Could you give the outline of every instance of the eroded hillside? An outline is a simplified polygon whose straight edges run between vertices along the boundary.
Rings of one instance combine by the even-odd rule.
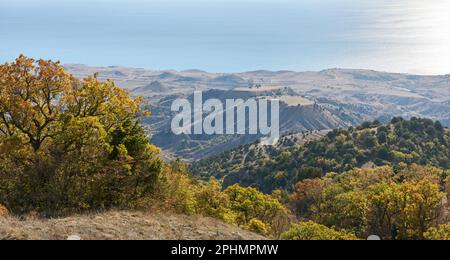
[[[231,96],[236,99],[251,96],[263,96],[269,93],[274,93],[287,88],[292,90],[279,96],[286,105],[281,116],[283,134],[308,130],[321,130],[327,128],[337,128],[351,125],[356,126],[365,121],[379,120],[387,123],[392,117],[401,116],[405,118],[422,117],[440,121],[445,126],[450,127],[450,75],[427,76],[389,73],[365,70],[331,69],[318,72],[268,71],[258,71],[232,74],[212,73],[197,70],[177,71],[157,71],[119,67],[95,68],[82,65],[66,65],[67,69],[79,78],[98,71],[100,79],[113,79],[119,85],[132,91],[134,95],[144,96],[151,101],[153,113],[151,127],[155,142],[160,145],[168,158],[180,157],[187,160],[199,159],[254,142],[261,136],[217,136],[213,137],[201,136],[187,136],[177,137],[172,135],[168,126],[171,118],[170,109],[171,101],[179,97],[188,97],[196,90],[201,90],[211,97]]]

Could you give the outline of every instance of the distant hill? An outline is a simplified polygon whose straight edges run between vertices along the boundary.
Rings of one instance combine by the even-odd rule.
[[[276,71],[257,71],[238,73],[213,73],[197,70],[187,70],[183,71],[169,70],[159,71],[139,68],[111,67],[91,67],[83,65],[65,65],[66,69],[81,79],[93,73],[99,73],[99,79],[112,79],[120,86],[130,90],[133,96],[143,96],[151,102],[152,119],[146,121],[153,137],[162,147],[165,155],[169,158],[176,156],[189,160],[199,159],[257,141],[261,136],[171,136],[168,125],[171,119],[170,106],[174,99],[180,97],[189,97],[196,90],[205,92],[209,96],[228,96],[234,98],[263,95],[281,95],[275,91],[289,88],[289,93],[282,93],[285,102],[288,106],[283,110],[287,117],[283,115],[283,134],[294,132],[299,133],[303,131],[355,126],[365,121],[379,120],[384,123],[389,122],[391,118],[400,116],[407,119],[414,117],[427,118],[440,121],[445,127],[450,127],[450,75],[428,76],[382,72],[367,70],[341,69],[330,69],[314,72]],[[295,105],[300,103],[301,107]]]
[[[441,123],[426,119],[415,118],[408,120],[394,118],[387,126],[378,122],[366,123],[359,127],[346,130],[333,130],[320,140],[310,141],[303,145],[295,145],[289,142],[285,145],[281,145],[274,150],[266,150],[261,152],[258,147],[249,146],[196,162],[192,165],[191,169],[194,174],[203,178],[213,177],[224,178],[224,187],[237,183],[246,186],[257,187],[265,192],[270,192],[275,189],[279,188],[291,190],[294,184],[304,179],[320,177],[329,172],[335,172],[340,173],[355,168],[361,168],[385,165],[395,165],[401,163],[439,166],[446,169],[450,167],[450,130],[443,127]]]
[[[116,81],[118,85],[131,90],[147,86],[153,82],[157,81],[164,85],[166,91],[157,94],[150,92],[145,93],[136,92],[137,95],[144,95],[154,102],[171,95],[190,95],[195,90],[207,91],[212,89],[229,90],[250,85],[259,85],[264,89],[288,87],[300,95],[316,100],[322,104],[350,111],[357,117],[367,120],[384,119],[400,116],[405,118],[418,117],[428,118],[441,121],[445,126],[450,127],[450,75],[429,76],[393,73],[365,70],[343,69],[329,69],[317,72],[273,71],[257,71],[238,73],[210,73],[198,70],[177,71],[173,70],[158,71],[138,68],[112,67],[91,67],[83,65],[65,65],[66,69],[78,77],[84,77],[95,72],[99,73],[101,79],[111,78]]]
[[[348,114],[344,111],[335,109],[328,106],[321,106],[313,101],[297,95],[288,88],[281,89],[273,89],[269,91],[249,91],[241,89],[231,90],[210,90],[203,93],[204,100],[215,98],[225,102],[226,99],[241,99],[246,100],[250,98],[278,97],[281,101],[280,110],[280,130],[282,135],[306,131],[323,130],[344,127],[348,127],[360,122],[350,114]],[[161,100],[157,103],[152,103],[150,109],[153,115],[151,118],[145,119],[144,123],[151,126],[152,138],[152,143],[162,148],[165,152],[190,161],[203,158],[236,148],[242,145],[256,142],[262,138],[263,135],[174,135],[171,130],[171,119],[174,115],[170,110],[170,106],[172,102],[178,96],[173,96]],[[194,96],[189,96],[188,99],[192,100]]]
[[[215,84],[220,84],[228,86],[243,86],[247,85],[247,81],[240,77],[235,75],[229,74],[231,75],[225,75],[216,77],[211,80],[210,79],[210,83]]]
[[[151,95],[155,93],[156,92],[160,93],[164,93],[169,91],[169,88],[165,86],[161,83],[159,81],[155,81],[145,86],[136,88],[132,90],[133,93],[137,95]]]

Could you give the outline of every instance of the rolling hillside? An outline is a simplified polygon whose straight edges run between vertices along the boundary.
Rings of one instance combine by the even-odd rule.
[[[379,120],[385,123],[397,115],[405,118],[420,117],[438,120],[446,127],[450,127],[450,75],[429,76],[389,73],[365,70],[331,69],[315,72],[273,71],[258,71],[239,73],[210,73],[198,70],[174,71],[175,70],[158,71],[135,68],[115,67],[90,67],[83,65],[66,65],[67,70],[80,79],[95,72],[99,74],[100,79],[112,79],[120,86],[130,90],[134,96],[143,96],[151,102],[152,117],[147,123],[155,142],[162,147],[165,158],[170,159],[177,157],[190,161],[200,159],[248,144],[256,142],[261,136],[173,136],[169,128],[171,118],[170,107],[172,101],[179,97],[187,98],[196,90],[202,90],[207,97],[222,98],[226,97],[237,98],[270,95],[288,88],[288,93],[278,93],[285,104],[281,121],[283,134],[294,132],[299,133],[306,130],[315,130],[332,129],[358,125],[365,121]]]
[[[280,99],[280,134],[285,135],[291,133],[339,128],[352,126],[359,121],[353,114],[334,108],[318,104],[312,100],[299,96],[289,88],[266,91],[232,90],[227,91],[219,90],[210,90],[203,93],[203,99],[220,99],[224,104],[226,99],[241,99],[246,100],[250,98],[260,99],[261,98],[275,97]],[[191,161],[203,158],[236,148],[242,145],[256,142],[264,136],[260,135],[208,135],[204,134],[200,135],[176,135],[171,132],[171,119],[176,114],[171,112],[170,107],[173,100],[179,96],[171,96],[151,105],[150,111],[155,115],[143,122],[151,127],[152,137],[152,142],[163,150],[167,156],[167,154],[187,160]],[[187,98],[193,102],[193,95]]]
[[[384,165],[396,165],[400,163],[428,165],[436,166],[447,169],[450,167],[450,131],[444,128],[441,123],[430,120],[413,118],[412,120],[406,120],[399,118],[394,118],[390,124],[383,125],[378,122],[366,123],[359,127],[346,130],[335,130],[330,132],[324,137],[318,140],[312,140],[303,145],[295,145],[291,143],[277,148],[275,152],[271,151],[256,152],[259,150],[249,146],[245,149],[240,149],[193,163],[191,169],[195,175],[205,178],[211,177],[224,178],[224,187],[237,183],[243,186],[257,187],[263,191],[268,193],[277,188],[292,190],[294,184],[301,180],[320,177],[329,172],[335,172],[340,173],[355,168],[367,168]],[[247,160],[252,163],[243,163],[241,158],[245,158],[249,154],[253,155]]]

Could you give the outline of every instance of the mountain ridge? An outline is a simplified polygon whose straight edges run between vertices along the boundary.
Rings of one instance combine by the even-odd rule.
[[[167,127],[167,121],[171,120],[172,114],[168,112],[167,106],[176,98],[188,98],[195,91],[202,91],[208,95],[209,91],[229,91],[236,94],[234,98],[272,93],[288,88],[292,90],[287,96],[311,101],[324,109],[324,113],[331,111],[327,121],[344,120],[346,127],[358,125],[365,121],[377,120],[387,122],[394,117],[400,116],[407,119],[414,117],[428,118],[442,122],[444,126],[450,127],[450,75],[424,76],[411,74],[380,72],[372,70],[330,69],[317,72],[273,71],[262,70],[250,72],[236,73],[210,73],[199,70],[190,70],[180,71],[170,70],[158,71],[120,67],[94,68],[78,65],[67,65],[68,70],[78,77],[84,77],[98,71],[101,79],[111,78],[120,86],[131,91],[132,96],[142,96],[150,102],[153,118],[149,121],[155,124],[149,126],[153,137],[168,135],[171,131]],[[305,124],[296,124],[295,122],[315,117],[313,112],[298,113],[296,120],[288,120],[293,117],[291,112],[287,118],[281,118],[281,122],[290,122],[291,127],[286,127],[284,134],[288,132],[295,132],[299,133],[305,130],[322,130],[326,128],[332,128],[343,127],[343,125],[333,123],[318,127],[304,128]],[[229,141],[231,145],[220,145],[214,149],[204,149],[204,152],[193,152],[195,156],[200,153],[200,157],[217,153],[256,141],[257,137],[247,136],[240,141],[226,136],[216,137],[218,145]],[[178,152],[181,145],[191,143],[191,139],[196,140],[195,135],[185,138],[166,138],[175,143],[168,149],[162,149],[170,158],[179,157],[186,159],[190,158],[188,153]],[[167,108],[161,109],[156,105],[162,105]],[[154,81],[159,84],[151,86]]]

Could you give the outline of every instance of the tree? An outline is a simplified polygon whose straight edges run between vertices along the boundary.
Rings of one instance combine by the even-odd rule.
[[[129,206],[142,197],[148,195],[154,186],[161,167],[161,162],[157,156],[159,150],[150,144],[139,118],[149,114],[141,108],[143,102],[141,98],[131,99],[128,93],[115,85],[112,81],[99,81],[95,75],[80,81],[67,73],[58,62],[30,59],[24,56],[19,56],[14,63],[0,64],[0,199],[12,212],[19,213],[34,210],[47,214],[56,214],[67,211],[85,209]]]
[[[450,223],[446,223],[448,224],[440,225],[437,227],[433,227],[431,228],[424,234],[424,238],[428,240],[450,240]]]
[[[202,160],[191,167],[194,174],[207,179],[211,176],[225,178],[227,185],[238,183],[243,186],[257,187],[266,193],[270,193],[275,189],[282,189],[292,192],[296,183],[303,180],[324,177],[328,172],[342,173],[357,168],[364,168],[374,164],[378,166],[394,166],[401,163],[427,165],[448,169],[450,165],[450,131],[444,128],[441,132],[435,129],[440,124],[427,119],[418,119],[404,120],[396,117],[391,123],[383,126],[376,123],[367,123],[362,127],[331,131],[323,138],[296,145],[284,145],[282,141],[279,146],[258,154],[250,161],[251,165],[244,167],[241,161],[235,159],[250,152],[253,146],[249,145],[214,157]]]
[[[196,195],[197,207],[197,212],[208,216],[218,218],[232,224],[236,224],[237,214],[230,209],[230,200],[226,193],[222,192],[220,183],[216,180],[213,179],[205,185],[198,187],[198,191]],[[263,234],[266,235],[266,233]]]
[[[311,208],[313,219],[319,223],[329,227],[336,227],[342,229],[348,230],[357,235],[364,235],[367,227],[367,220],[368,204],[367,199],[363,192],[359,191],[343,192],[339,191],[340,187],[335,186],[325,190],[325,194],[321,204],[317,204]]]
[[[40,60],[36,65],[34,60],[21,56],[13,63],[0,66],[0,117],[2,121],[0,128],[3,138],[20,136],[30,144],[34,151],[38,151],[45,140],[50,138],[55,134],[58,127],[58,120],[65,108],[65,99],[59,95],[62,93],[67,93],[71,87],[78,83],[75,79],[65,72],[59,64],[48,61]]]
[[[357,240],[357,237],[353,234],[346,231],[338,231],[316,223],[310,221],[308,222],[302,222],[292,225],[290,229],[282,235],[282,239],[289,240]]]
[[[290,215],[288,210],[275,196],[263,194],[254,188],[243,188],[238,185],[234,185],[227,188],[224,192],[229,197],[230,203],[230,209],[237,214],[237,224],[241,226],[248,226],[251,221],[259,220],[269,226],[271,234],[275,237],[277,237],[282,234],[280,233],[285,231],[285,225],[289,224]]]
[[[308,213],[310,208],[313,204],[317,203],[321,200],[323,192],[327,186],[328,182],[326,180],[317,178],[318,179],[307,179],[296,184],[295,191],[291,194],[290,198],[290,202],[297,216],[301,217],[305,217]]]
[[[378,142],[377,138],[369,131],[364,131],[366,132],[363,132],[360,138],[361,140],[361,145],[365,148],[369,149],[374,148],[377,146]]]
[[[445,189],[447,173],[441,169],[429,166],[410,165],[402,164],[393,168],[385,166],[372,169],[354,169],[341,174],[329,174],[324,178],[303,181],[297,184],[295,192],[290,196],[291,204],[300,217],[310,219],[315,222],[330,227],[334,227],[347,230],[355,234],[359,237],[365,237],[370,234],[375,234],[385,239],[424,239],[424,233],[431,227],[435,226],[444,220],[445,194],[440,191]]]
[[[410,183],[408,182],[402,184],[401,191],[403,194],[403,199],[401,202],[402,209],[401,214],[398,218],[399,235],[397,239],[424,239],[424,233],[436,223],[442,213],[443,206],[444,193],[440,192],[439,185],[431,183],[427,180],[423,180]]]
[[[399,184],[382,182],[383,183],[375,184],[368,189],[369,213],[368,222],[370,234],[376,234],[385,239],[396,239],[397,234],[393,234],[393,229],[395,229],[396,221],[397,218],[401,212],[401,208],[400,207],[403,196]]]

